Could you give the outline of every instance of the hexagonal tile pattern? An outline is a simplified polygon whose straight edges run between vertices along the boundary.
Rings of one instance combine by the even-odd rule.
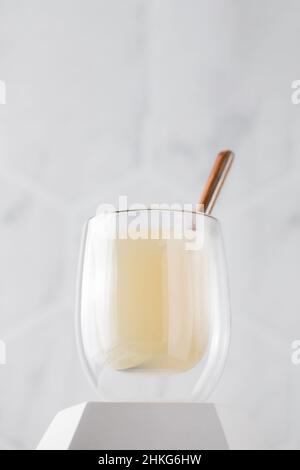
[[[0,283],[1,287],[0,310],[0,336],[9,329],[18,327],[25,324],[32,315],[38,316],[65,298],[66,279],[66,256],[67,236],[66,229],[68,224],[66,218],[54,208],[42,204],[35,196],[15,185],[1,179],[0,190],[0,214],[1,234],[0,257]]]
[[[232,324],[232,332],[230,350],[224,373],[211,399],[225,408],[221,415],[224,428],[227,433],[231,448],[239,449],[246,448],[273,448],[288,437],[289,428],[288,424],[289,346],[288,340],[284,341],[271,330],[267,330],[253,319],[249,320],[234,317]]]
[[[93,214],[100,203],[117,203],[119,195],[127,195],[129,203],[175,202],[188,203],[197,201],[215,154],[223,147],[232,147],[238,156],[214,213],[222,222],[228,264],[232,303],[232,343],[224,374],[211,399],[218,404],[231,448],[299,448],[299,368],[290,364],[291,342],[300,337],[299,263],[300,198],[299,145],[300,107],[291,103],[291,83],[298,78],[299,2],[295,0],[267,2],[217,2],[190,0],[127,0],[97,1],[63,0],[18,2],[1,0],[0,31],[0,79],[6,82],[6,105],[0,104],[0,338],[7,343],[7,364],[0,367],[0,448],[34,448],[58,409],[97,397],[81,371],[74,340],[74,310],[77,266],[82,225]]]
[[[57,312],[37,321],[29,327],[24,328],[23,333],[7,338],[7,364],[0,367],[0,383],[1,411],[0,434],[6,447],[21,448],[35,448],[56,413],[65,407],[88,399],[95,400],[97,396],[90,386],[82,370],[75,344],[74,317],[73,310],[60,307]]]
[[[75,203],[97,192],[102,182],[137,163],[139,139],[140,119],[144,104],[143,76],[144,70],[143,48],[144,40],[143,24],[144,20],[143,5],[139,0],[106,2],[90,1],[84,5],[80,2],[54,0],[45,7],[34,0],[21,5],[4,2],[0,22],[0,38],[3,45],[1,56],[1,78],[5,79],[7,90],[7,103],[0,111],[1,147],[0,163],[30,178],[44,188],[71,203]]]
[[[273,328],[280,334],[287,338],[293,335],[295,331],[300,331],[299,313],[300,309],[300,299],[297,293],[298,285],[300,254],[299,247],[300,225],[300,210],[295,202],[299,196],[299,183],[291,178],[277,188],[263,195],[251,205],[242,207],[240,212],[229,217],[223,219],[223,225],[231,284],[232,306],[234,314],[254,319],[260,324],[264,324],[268,328]]]
[[[205,178],[214,155],[222,148],[233,148],[239,159],[235,164],[236,180],[235,191],[232,195],[232,203],[273,179],[279,178],[290,169],[294,158],[293,139],[291,135],[291,106],[290,93],[291,77],[298,77],[294,58],[297,54],[298,23],[297,18],[297,4],[292,2],[290,14],[283,15],[280,2],[276,2],[273,9],[268,8],[267,3],[254,1],[244,9],[218,1],[218,8],[206,2],[205,6],[194,0],[184,3],[179,0],[164,2],[155,1],[152,16],[152,55],[155,68],[151,90],[152,132],[153,136],[152,151],[157,164],[168,178],[180,181],[196,191]],[[280,33],[283,24],[287,28],[284,37]],[[298,112],[297,123],[299,128],[300,116]]]

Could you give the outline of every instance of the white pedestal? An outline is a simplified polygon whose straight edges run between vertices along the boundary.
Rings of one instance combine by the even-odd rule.
[[[215,408],[214,404],[178,403],[114,403],[92,402],[77,405],[59,412],[50,425],[38,446],[38,450],[54,449],[111,450],[164,450],[194,450],[229,449],[222,426]]]

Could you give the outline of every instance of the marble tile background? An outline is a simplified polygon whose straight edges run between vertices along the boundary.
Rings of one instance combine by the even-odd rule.
[[[300,261],[300,106],[291,104],[291,82],[300,78],[300,3],[295,0],[65,0],[0,0],[0,79],[5,80],[7,89],[6,105],[0,105],[0,335],[7,345],[7,364],[0,367],[0,448],[34,448],[56,411],[64,407],[97,397],[82,373],[76,350],[73,327],[76,268],[82,224],[100,202],[114,202],[119,194],[127,194],[130,201],[153,202],[196,201],[214,156],[223,147],[233,148],[237,155],[236,163],[215,214],[222,220],[230,275],[232,304],[232,345],[224,374],[212,398],[221,406],[224,425],[232,448],[300,448],[300,368],[291,364],[291,341],[300,338],[300,297],[299,293]]]

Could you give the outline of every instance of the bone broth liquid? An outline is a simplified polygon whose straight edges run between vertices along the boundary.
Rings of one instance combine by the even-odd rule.
[[[105,346],[105,359],[110,366],[119,370],[143,369],[166,370],[177,372],[192,368],[203,356],[207,348],[209,332],[209,306],[207,302],[207,273],[204,250],[187,251],[185,240],[119,239],[112,242],[111,258],[113,262],[113,271],[110,275],[111,289],[111,297],[106,311]],[[103,333],[103,317],[101,321]]]

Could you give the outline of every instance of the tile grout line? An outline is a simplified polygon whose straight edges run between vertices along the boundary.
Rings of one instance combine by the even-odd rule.
[[[0,170],[0,176],[4,178],[7,182],[11,183],[28,192],[34,196],[36,196],[38,200],[55,209],[56,209],[65,214],[67,212],[72,208],[72,205],[68,204],[58,197],[53,193],[44,190],[41,186],[37,184],[31,179],[2,167]]]

